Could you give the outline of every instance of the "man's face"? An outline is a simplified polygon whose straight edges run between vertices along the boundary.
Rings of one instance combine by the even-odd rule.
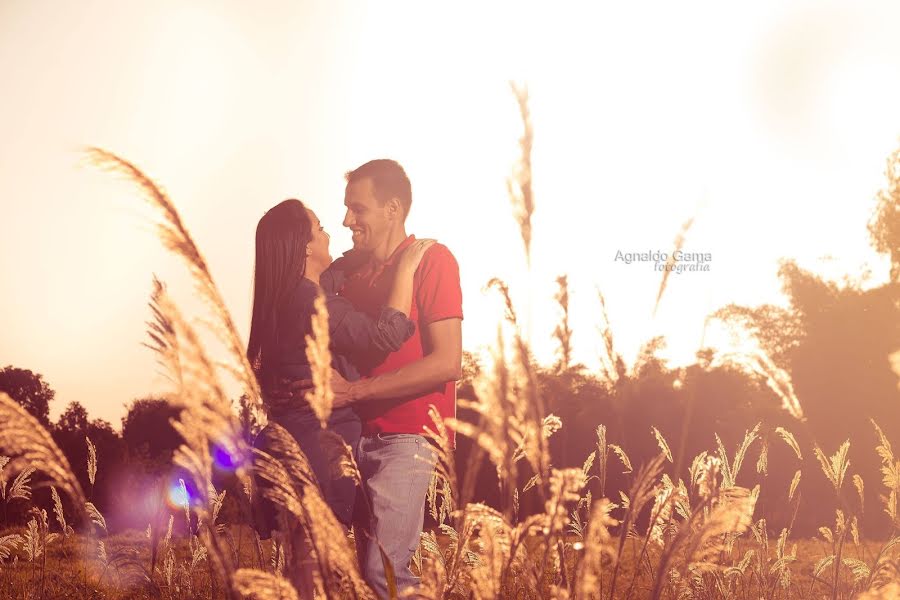
[[[358,250],[370,251],[386,238],[389,232],[391,222],[389,218],[388,203],[382,205],[375,196],[373,184],[371,178],[364,178],[347,184],[345,195],[346,214],[342,225],[351,229],[354,248]]]

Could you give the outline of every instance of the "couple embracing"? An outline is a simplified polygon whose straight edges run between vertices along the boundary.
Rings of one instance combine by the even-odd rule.
[[[442,418],[455,417],[455,382],[460,375],[462,302],[458,264],[446,246],[406,234],[405,223],[412,201],[410,181],[402,167],[393,160],[380,159],[369,162],[346,174],[344,226],[352,231],[353,248],[333,262],[329,252],[329,237],[315,213],[298,200],[287,200],[268,210],[257,226],[253,308],[248,357],[265,391],[285,380],[303,383],[312,377],[305,350],[316,297],[323,292],[328,310],[334,401],[328,428],[342,437],[354,452],[365,490],[360,495],[350,478],[335,479],[319,439],[321,427],[311,408],[296,393],[293,399],[266,397],[270,419],[290,431],[306,455],[332,511],[345,526],[354,525],[359,562],[363,576],[380,597],[387,597],[388,589],[379,545],[392,565],[399,591],[418,584],[408,565],[418,545],[435,454],[422,428],[433,425],[427,411],[434,404]]]

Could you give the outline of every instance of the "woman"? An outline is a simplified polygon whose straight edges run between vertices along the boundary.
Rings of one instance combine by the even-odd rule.
[[[261,217],[256,232],[256,255],[252,319],[247,357],[254,368],[263,390],[276,388],[280,381],[310,378],[311,372],[306,353],[306,335],[312,335],[311,322],[316,297],[323,292],[319,285],[320,277],[332,262],[329,252],[329,237],[314,213],[298,200],[291,199],[280,203]],[[419,240],[400,257],[398,270],[388,302],[377,319],[355,310],[349,301],[333,293],[326,293],[332,366],[348,380],[360,379],[355,365],[381,361],[389,352],[395,351],[413,334],[415,325],[406,317],[412,302],[413,275],[423,255],[434,240]],[[329,461],[319,441],[321,425],[307,403],[268,403],[270,418],[291,433],[305,454],[322,489],[323,496],[339,520],[349,527],[355,498],[355,485],[349,478],[332,479]],[[332,411],[327,427],[340,435],[351,448],[355,448],[361,432],[360,420],[349,406]],[[257,445],[265,444],[264,430]],[[274,525],[269,515],[269,526]]]

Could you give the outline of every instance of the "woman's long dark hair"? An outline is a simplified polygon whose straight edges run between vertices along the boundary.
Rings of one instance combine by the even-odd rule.
[[[247,357],[255,372],[258,380],[264,390],[273,384],[274,368],[271,360],[277,350],[280,326],[278,319],[279,310],[287,295],[305,272],[306,262],[306,249],[312,238],[312,225],[305,207],[299,200],[289,199],[280,203],[266,212],[259,222],[256,231],[254,284],[252,318],[247,353]]]

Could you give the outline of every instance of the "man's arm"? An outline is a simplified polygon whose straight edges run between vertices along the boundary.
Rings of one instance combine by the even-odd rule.
[[[346,390],[339,390],[340,382],[333,382],[332,386],[335,393],[334,403],[336,407],[346,404],[352,404],[424,393],[446,382],[458,380],[461,376],[462,351],[461,346],[461,319],[451,318],[430,323],[427,327],[428,336],[432,343],[432,351],[421,359],[390,372],[372,378],[346,383]]]
[[[421,359],[390,372],[368,379],[351,382],[346,381],[338,372],[332,369],[331,376],[331,385],[333,393],[333,408],[339,408],[347,405],[424,393],[443,383],[458,380],[461,376],[461,318],[449,318],[431,323],[426,326],[432,345],[432,351]],[[302,394],[313,386],[312,379],[294,381],[290,386],[296,393]]]

